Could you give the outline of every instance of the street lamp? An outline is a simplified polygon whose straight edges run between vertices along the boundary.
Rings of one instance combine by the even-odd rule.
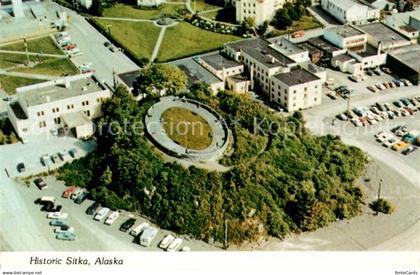
[[[108,34],[111,35],[111,29],[112,25],[111,24],[107,24],[106,26],[108,31]]]

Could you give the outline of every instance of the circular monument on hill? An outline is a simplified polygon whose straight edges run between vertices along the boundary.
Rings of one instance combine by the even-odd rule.
[[[190,99],[171,96],[163,97],[147,111],[145,118],[146,129],[149,136],[156,146],[169,155],[179,158],[202,162],[214,161],[222,157],[225,150],[228,144],[228,137],[229,133],[227,125],[224,119],[214,110],[210,107],[198,101]]]

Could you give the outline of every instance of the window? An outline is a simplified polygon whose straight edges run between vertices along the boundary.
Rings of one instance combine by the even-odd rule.
[[[89,101],[87,100],[82,102],[82,106],[88,106],[89,105]]]
[[[70,109],[74,109],[74,104],[69,104],[71,105],[67,105],[67,109],[70,110]]]
[[[38,117],[43,116],[44,116],[44,111],[39,111],[41,112],[37,112]]]
[[[88,110],[84,112],[89,118],[90,116],[90,110]]]
[[[46,126],[46,122],[44,121],[40,121],[39,124],[40,129],[41,128],[45,128]]]
[[[53,107],[52,112],[55,113],[59,112],[59,108],[57,107],[55,108],[54,109]]]
[[[59,117],[58,117],[54,118],[55,125],[56,124],[61,124],[61,118]]]
[[[305,86],[304,91],[307,91],[307,87],[306,88]]]

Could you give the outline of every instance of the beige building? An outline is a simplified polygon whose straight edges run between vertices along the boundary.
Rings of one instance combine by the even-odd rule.
[[[329,28],[324,31],[324,38],[336,46],[343,49],[349,49],[354,51],[358,51],[366,49],[367,39],[367,34],[366,34],[350,25],[346,25],[332,28]]]
[[[94,129],[92,119],[102,116],[101,104],[104,100],[111,97],[111,91],[102,84],[91,74],[83,74],[79,75],[66,77],[55,80],[27,86],[16,89],[17,97],[17,101],[13,102],[8,105],[8,116],[17,134],[22,140],[26,140],[31,136],[62,130],[71,131],[77,138],[92,136]]]
[[[236,20],[239,24],[247,17],[251,17],[255,19],[256,25],[261,25],[264,21],[271,20],[277,10],[282,7],[286,0],[235,0],[236,16]]]
[[[291,112],[307,108],[321,104],[322,90],[322,85],[323,81],[318,77],[304,69],[299,68],[286,73],[281,73],[274,75],[271,79],[272,84],[271,87],[271,95],[270,97],[271,101],[275,102],[284,108],[289,112]]]

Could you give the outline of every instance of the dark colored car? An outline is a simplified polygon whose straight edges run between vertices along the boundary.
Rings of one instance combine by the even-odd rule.
[[[26,169],[24,163],[19,163],[17,166],[17,171],[20,173],[25,172]]]
[[[35,185],[41,190],[49,188],[48,187],[48,186],[45,181],[41,178],[36,178],[34,181]]]
[[[417,147],[411,146],[408,147],[408,148],[402,151],[402,154],[407,155],[411,154],[411,153],[416,151],[417,149]]]
[[[75,203],[78,204],[80,204],[84,202],[87,198],[88,196],[88,192],[83,192],[75,199]]]
[[[56,205],[55,207],[54,203],[50,202],[46,202],[48,203],[45,203],[41,209],[41,211],[52,212],[60,212],[62,208],[62,206],[60,205]]]
[[[91,215],[93,215],[100,206],[100,203],[99,202],[95,202],[86,210],[86,214]]]
[[[125,221],[125,222],[121,224],[120,229],[120,231],[126,232],[135,224],[136,220],[137,219],[131,218],[129,218],[129,219]]]

